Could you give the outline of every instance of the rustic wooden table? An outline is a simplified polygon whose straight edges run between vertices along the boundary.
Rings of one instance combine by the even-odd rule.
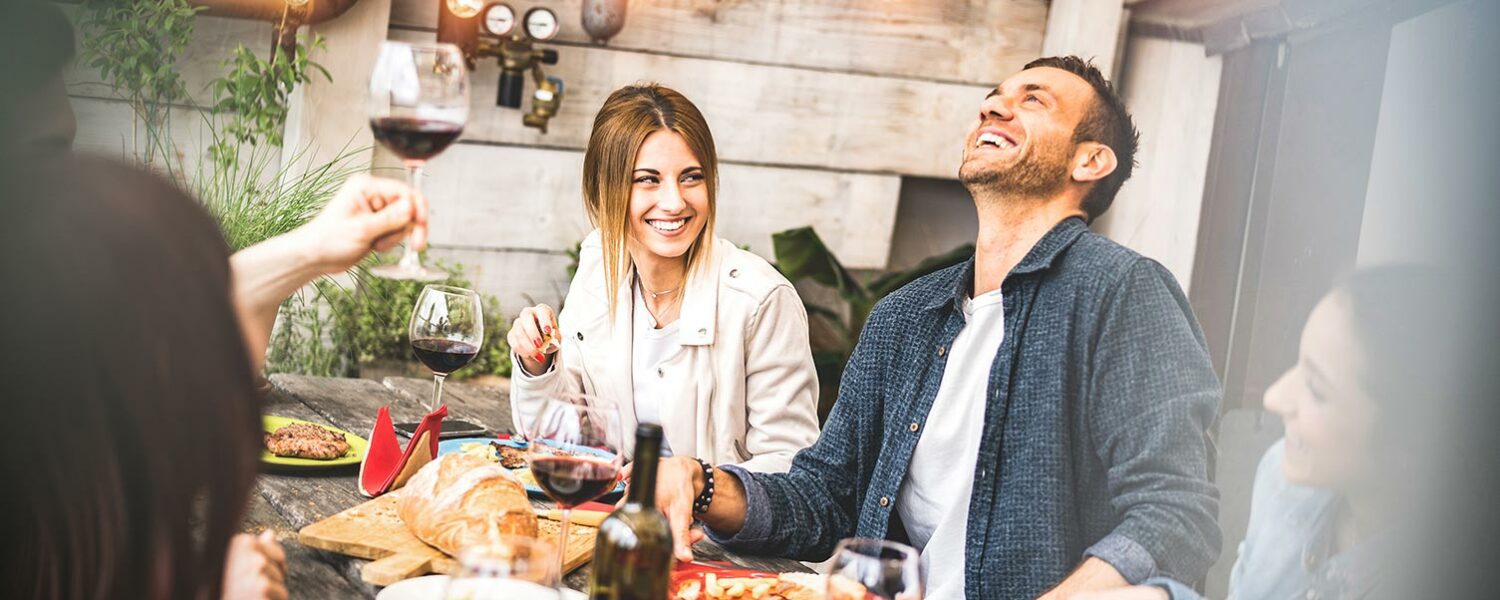
[[[261,474],[250,502],[244,531],[275,530],[288,555],[287,587],[293,598],[373,598],[379,589],[360,580],[360,569],[367,561],[301,546],[296,540],[297,530],[367,500],[356,491],[357,466],[313,471],[272,471]],[[388,378],[382,381],[277,375],[270,377],[271,389],[265,414],[295,418],[333,426],[367,437],[379,406],[389,406],[394,422],[415,421],[424,413],[418,400],[430,397],[432,381],[407,378]],[[480,424],[495,433],[512,432],[508,390],[450,382],[444,385],[444,400],[452,416]],[[695,546],[695,555],[703,559],[728,561],[747,567],[769,571],[807,571],[803,564],[790,560],[735,556],[707,540]],[[584,589],[590,568],[587,564],[565,577],[567,587]]]

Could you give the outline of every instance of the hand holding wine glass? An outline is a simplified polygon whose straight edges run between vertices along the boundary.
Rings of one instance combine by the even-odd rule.
[[[373,251],[380,252],[391,249],[409,234],[409,243],[418,250],[426,245],[427,202],[420,193],[404,183],[357,173],[347,180],[319,213],[303,227],[293,231],[302,250],[316,257],[317,267],[321,274],[335,274],[347,271]]]
[[[376,140],[401,158],[407,166],[410,186],[419,190],[423,166],[458,138],[467,120],[469,97],[467,65],[460,50],[451,44],[411,43],[388,41],[383,43],[370,83],[371,125]],[[373,274],[390,278],[429,281],[442,279],[447,275],[440,270],[423,266],[415,248],[419,240],[411,240],[397,264],[379,266],[370,270]]]
[[[586,396],[568,394],[547,401],[532,422],[528,437],[527,457],[531,473],[537,484],[562,510],[560,524],[557,572],[561,575],[572,508],[598,498],[616,487],[622,464],[620,418],[617,407],[607,401]]]

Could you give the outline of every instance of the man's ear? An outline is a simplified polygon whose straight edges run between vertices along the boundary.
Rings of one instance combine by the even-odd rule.
[[[1112,149],[1105,145],[1095,142],[1085,142],[1080,144],[1075,155],[1074,166],[1071,172],[1071,177],[1076,181],[1082,183],[1094,182],[1103,179],[1113,173],[1117,166],[1117,159]]]

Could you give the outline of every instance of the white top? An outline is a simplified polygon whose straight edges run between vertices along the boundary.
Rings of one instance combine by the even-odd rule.
[[[1001,291],[997,290],[961,303],[967,323],[952,343],[940,385],[899,491],[897,509],[912,544],[919,552],[927,598],[963,598],[965,587],[965,548],[968,513],[979,444],[985,416],[988,382],[991,366],[1004,336],[1004,317]]]
[[[634,406],[638,422],[661,424],[659,407],[661,403],[682,396],[683,389],[666,389],[666,380],[657,373],[659,366],[683,350],[678,338],[679,320],[659,329],[645,303],[639,286],[635,286],[633,314],[632,371]],[[664,436],[661,451],[662,457],[671,456],[670,446]]]

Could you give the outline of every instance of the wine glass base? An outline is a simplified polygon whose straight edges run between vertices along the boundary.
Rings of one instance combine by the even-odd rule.
[[[446,279],[449,274],[443,270],[422,266],[408,266],[397,264],[383,265],[370,268],[369,273],[375,276],[389,279],[413,281],[440,281]]]

